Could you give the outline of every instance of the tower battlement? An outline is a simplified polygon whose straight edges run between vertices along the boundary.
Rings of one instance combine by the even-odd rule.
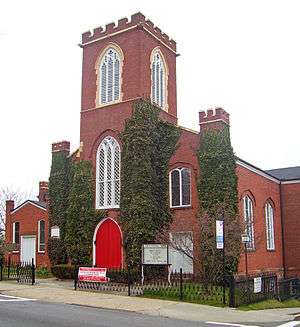
[[[159,39],[162,42],[169,48],[176,53],[176,43],[174,40],[170,39],[168,35],[164,33],[151,21],[145,17],[142,13],[138,12],[138,13],[131,15],[131,20],[129,21],[126,17],[118,20],[118,24],[116,26],[113,22],[106,25],[104,29],[102,26],[95,28],[91,31],[88,31],[82,34],[82,46],[86,45],[90,43],[99,39],[105,38],[131,29],[143,29],[155,38]]]
[[[200,111],[199,114],[199,125],[221,121],[229,125],[230,123],[230,115],[222,108],[219,107],[214,109],[209,109],[206,111]]]

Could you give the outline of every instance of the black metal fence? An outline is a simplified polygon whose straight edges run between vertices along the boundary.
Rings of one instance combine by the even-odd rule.
[[[230,283],[230,301],[229,303],[230,307],[236,307],[247,304],[258,302],[264,300],[270,299],[277,298],[277,275],[273,274],[262,275],[243,277],[231,278]],[[257,283],[258,281],[258,285],[254,285]]]
[[[9,256],[8,260],[1,260],[0,258],[0,281],[5,280],[15,280],[19,283],[24,283],[34,285],[35,283],[35,268],[34,259],[30,262],[18,262],[13,261]]]
[[[135,272],[131,273],[125,270],[108,273],[107,275],[112,277],[109,282],[104,283],[100,282],[74,281],[75,289],[88,291],[109,292],[131,296],[144,296],[165,299],[169,299],[222,306],[236,307],[269,299],[278,299],[282,301],[292,297],[300,296],[300,281],[296,278],[285,280],[278,280],[277,274],[263,274],[255,276],[248,276],[248,278],[241,276],[234,277],[232,276],[226,278],[224,282],[216,283],[210,283],[197,277],[192,274],[172,273],[169,280],[166,276],[158,276],[147,278],[143,284],[140,280],[140,275]]]
[[[280,301],[283,301],[289,298],[294,297],[300,298],[300,280],[297,278],[288,278],[290,279],[281,280],[279,281],[278,288],[278,297]]]

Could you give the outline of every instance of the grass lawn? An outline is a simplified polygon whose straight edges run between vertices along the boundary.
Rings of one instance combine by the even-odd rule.
[[[300,309],[300,301],[295,299],[291,299],[281,302],[277,300],[273,299],[271,300],[267,300],[251,304],[241,306],[236,309],[244,311],[257,310],[271,309],[282,308],[294,308],[299,307]]]

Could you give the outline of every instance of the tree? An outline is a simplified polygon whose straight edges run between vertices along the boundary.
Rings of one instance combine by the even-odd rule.
[[[200,174],[198,185],[198,193],[200,204],[199,216],[200,220],[200,243],[202,272],[203,278],[211,281],[219,279],[222,267],[222,251],[216,249],[216,220],[223,220],[225,228],[225,236],[226,246],[225,250],[226,274],[233,274],[237,272],[241,248],[241,236],[240,220],[238,208],[238,197],[236,167],[236,159],[231,145],[230,138],[229,127],[225,125],[222,130],[207,129],[202,134],[201,145],[198,151],[198,155]]]
[[[31,198],[33,198],[32,192],[28,192],[13,188],[9,187],[2,187],[4,188],[0,188],[0,235],[5,232],[5,226],[6,206],[6,201],[9,200],[13,200],[15,204],[15,208],[23,202]]]

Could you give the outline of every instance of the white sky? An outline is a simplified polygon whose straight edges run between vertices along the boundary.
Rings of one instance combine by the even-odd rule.
[[[177,83],[179,124],[198,130],[198,111],[217,106],[221,106],[231,114],[232,142],[237,155],[264,169],[300,165],[299,144],[300,100],[299,96],[300,62],[299,34],[300,30],[300,1],[284,0],[229,0],[165,1],[150,0],[78,1],[2,0],[0,10],[0,107],[1,111],[0,128],[0,186],[11,186],[38,192],[38,180],[48,180],[51,157],[51,143],[65,139],[71,141],[72,150],[79,146],[79,131],[82,51],[77,45],[80,41],[82,32],[140,11],[149,18],[167,34],[177,41],[178,51],[181,55],[177,60]]]

